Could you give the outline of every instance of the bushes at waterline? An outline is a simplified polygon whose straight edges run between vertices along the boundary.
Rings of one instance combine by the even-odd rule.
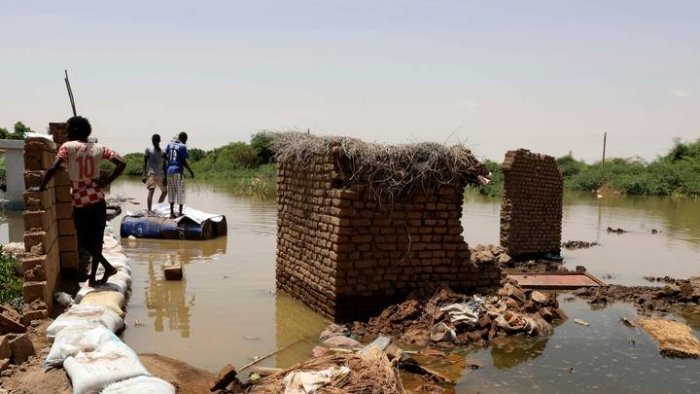
[[[17,260],[10,256],[0,254],[0,304],[13,302],[22,297],[22,283],[16,272]]]
[[[683,143],[676,140],[673,147],[668,154],[650,162],[637,158],[631,159],[621,159],[617,158],[606,161],[604,166],[599,163],[588,165],[570,157],[557,159],[560,169],[565,177],[566,187],[573,190],[586,191],[595,190],[604,185],[608,186],[623,193],[633,195],[654,195],[658,196],[677,195],[700,195],[700,139],[691,143]]]

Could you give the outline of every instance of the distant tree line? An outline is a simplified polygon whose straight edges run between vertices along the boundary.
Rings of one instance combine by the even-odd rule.
[[[259,132],[252,135],[250,143],[242,142],[235,142],[207,151],[197,148],[189,149],[189,161],[197,177],[206,179],[234,177],[239,176],[249,176],[257,172],[257,170],[264,169],[266,174],[270,173],[271,162],[273,154],[269,147],[274,137],[272,132]],[[125,154],[124,158],[127,164],[125,175],[141,175],[143,170],[143,152]]]
[[[564,178],[565,186],[568,190],[592,192],[604,187],[630,195],[647,195],[662,196],[677,195],[696,196],[700,195],[700,138],[694,142],[685,143],[675,138],[673,147],[666,155],[658,157],[652,161],[646,161],[640,158],[614,158],[606,160],[605,164],[598,162],[591,164],[575,159],[571,153],[556,159],[558,167]],[[481,193],[494,196],[502,194],[503,182],[503,176],[500,164],[488,159],[485,163],[492,173],[492,183],[481,189]]]
[[[675,138],[673,146],[668,153],[651,161],[646,161],[640,158],[614,158],[607,160],[603,166],[601,162],[589,164],[574,158],[572,153],[557,158],[556,162],[564,178],[566,189],[578,191],[595,191],[602,187],[607,187],[628,195],[654,195],[658,196],[679,195],[700,196],[700,139],[693,142],[684,142]],[[271,180],[275,175],[275,168],[271,161],[274,155],[269,146],[275,137],[273,132],[262,131],[252,135],[249,143],[243,142],[235,142],[207,151],[196,148],[190,149],[190,163],[198,178],[209,179],[240,178],[252,177]],[[489,195],[501,195],[503,186],[503,176],[500,163],[486,159],[485,164],[492,173],[492,182],[487,186],[480,189],[481,193]],[[127,166],[124,174],[141,176],[143,168],[143,152],[128,153],[124,156]],[[26,133],[33,131],[21,122],[16,122],[12,132],[0,127],[0,139],[23,139]],[[4,167],[0,161],[0,173]]]
[[[0,127],[0,139],[23,140],[27,132],[32,132],[32,130],[21,122],[19,121],[14,124],[12,133],[5,128]]]

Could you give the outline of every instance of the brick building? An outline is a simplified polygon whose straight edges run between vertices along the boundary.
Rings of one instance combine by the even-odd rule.
[[[419,144],[400,146],[379,146],[348,138],[319,138],[304,134],[282,134],[275,142],[278,171],[278,220],[276,282],[278,287],[325,316],[338,321],[367,317],[389,304],[401,300],[413,290],[447,285],[459,291],[496,285],[500,279],[500,269],[493,263],[478,263],[471,261],[468,246],[462,236],[463,230],[461,222],[464,188],[471,183],[478,183],[488,172],[467,149],[461,146],[447,147],[436,144]]]

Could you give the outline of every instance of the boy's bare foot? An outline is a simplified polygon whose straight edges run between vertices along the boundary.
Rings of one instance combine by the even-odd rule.
[[[117,273],[117,270],[113,267],[109,267],[111,268],[106,268],[104,273],[102,277],[97,283],[98,285],[102,285],[106,283],[109,278],[110,277],[116,273]]]

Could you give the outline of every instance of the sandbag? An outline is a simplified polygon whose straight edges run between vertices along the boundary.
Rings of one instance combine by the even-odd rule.
[[[47,328],[46,332],[49,339],[53,339],[60,331],[68,327],[93,323],[101,325],[116,333],[124,327],[124,322],[119,315],[107,307],[99,305],[82,305],[78,304],[73,306],[61,315],[57,317],[55,321]]]
[[[116,313],[122,318],[123,318],[125,314],[122,308],[125,304],[125,299],[124,295],[117,291],[105,290],[107,291],[94,291],[87,294],[80,300],[80,305],[101,305],[107,307]]]
[[[171,384],[159,378],[147,376],[141,376],[114,383],[113,383],[104,388],[101,394],[131,394],[135,393],[144,394],[176,394],[176,388]]]
[[[103,255],[108,262],[115,268],[119,271],[122,271],[130,275],[131,271],[129,260],[127,257],[120,253],[119,254],[103,253]],[[97,271],[98,277],[104,273],[104,266],[100,264]]]
[[[95,291],[95,289],[90,287],[85,286],[87,287],[81,287],[74,299],[74,304],[79,304],[83,297],[89,293]]]
[[[81,352],[87,352],[92,351],[98,348],[103,344],[111,340],[118,339],[113,333],[106,328],[100,325],[92,323],[67,327],[57,333],[51,348],[44,362],[44,368],[56,367],[60,367],[68,356],[74,356]]]
[[[67,357],[64,361],[63,366],[70,378],[73,389],[73,394],[97,393],[102,388],[108,384],[139,376],[146,376],[150,375],[140,361],[135,352],[113,335],[113,339],[103,343],[93,351],[79,353],[74,356]]]
[[[126,281],[119,277],[112,276],[107,280],[107,283],[100,288],[107,289],[111,289],[119,292],[125,296],[129,289],[129,285]]]

